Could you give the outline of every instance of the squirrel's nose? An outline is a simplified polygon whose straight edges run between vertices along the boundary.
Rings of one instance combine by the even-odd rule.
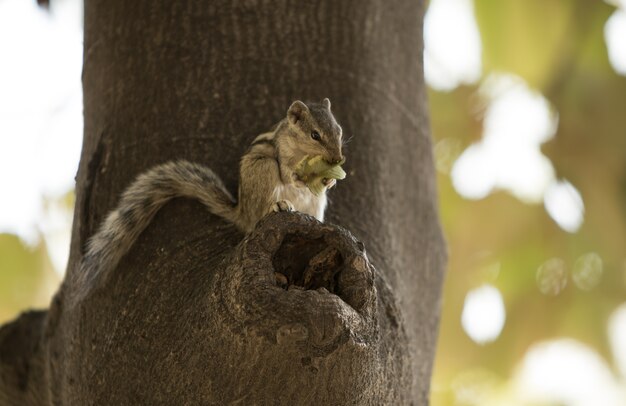
[[[334,157],[331,163],[336,165],[337,164],[341,163],[344,159],[345,158],[341,155],[337,157]]]

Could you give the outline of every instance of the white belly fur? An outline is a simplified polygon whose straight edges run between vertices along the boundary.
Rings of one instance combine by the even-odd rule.
[[[324,218],[324,214],[327,202],[325,192],[319,196],[315,196],[307,187],[298,187],[291,185],[279,185],[274,191],[276,201],[287,200],[292,203],[296,211],[311,215],[323,222]]]

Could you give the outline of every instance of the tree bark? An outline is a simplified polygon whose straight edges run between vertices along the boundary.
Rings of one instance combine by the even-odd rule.
[[[445,248],[439,224],[422,66],[422,1],[323,0],[312,2],[253,0],[203,2],[199,0],[159,1],[86,0],[85,8],[85,57],[84,72],[85,136],[76,188],[76,205],[69,267],[64,283],[47,312],[29,312],[0,330],[0,404],[359,404],[427,404],[437,331]],[[85,243],[134,176],[154,165],[182,157],[214,168],[232,191],[236,190],[238,160],[251,140],[283,117],[293,99],[318,100],[328,96],[346,137],[355,136],[345,153],[348,176],[331,193],[326,225],[301,214],[270,214],[245,238],[233,226],[207,212],[198,202],[178,199],[164,207],[105,283],[79,302],[70,300],[81,287],[77,274]],[[300,284],[286,289],[275,284],[274,271],[282,272]]]

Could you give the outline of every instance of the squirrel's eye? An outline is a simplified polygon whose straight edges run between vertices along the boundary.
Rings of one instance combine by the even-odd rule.
[[[312,139],[317,140],[315,141],[320,141],[321,139],[321,138],[320,134],[316,131],[312,131],[311,134]]]

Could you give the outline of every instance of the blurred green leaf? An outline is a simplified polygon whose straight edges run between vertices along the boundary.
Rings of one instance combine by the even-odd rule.
[[[59,279],[50,266],[44,246],[40,245],[33,249],[26,247],[17,236],[6,234],[0,234],[0,324],[15,317],[20,312],[33,307],[40,308],[47,307],[53,291],[58,285]]]

